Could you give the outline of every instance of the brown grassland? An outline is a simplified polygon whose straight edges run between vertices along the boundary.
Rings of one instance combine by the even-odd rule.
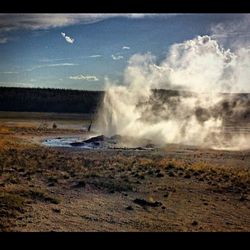
[[[137,150],[86,150],[70,148],[51,148],[43,146],[40,141],[45,138],[69,135],[77,135],[85,133],[78,128],[83,121],[79,120],[67,122],[59,121],[65,126],[58,126],[54,129],[51,125],[55,120],[50,118],[48,127],[38,126],[42,121],[29,119],[24,120],[9,118],[0,120],[0,231],[250,231],[250,151],[220,151],[184,146],[170,145],[163,148],[149,151]],[[71,123],[79,126],[69,127]]]

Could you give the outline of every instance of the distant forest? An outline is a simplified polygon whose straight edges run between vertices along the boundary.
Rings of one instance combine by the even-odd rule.
[[[68,113],[92,114],[96,112],[104,97],[104,91],[90,91],[80,90],[58,89],[28,88],[0,87],[0,111],[43,112]],[[250,121],[250,94],[224,94],[225,98],[212,109],[207,111],[197,106],[195,112],[199,118],[199,116],[220,116],[239,121]],[[191,92],[172,90],[155,89],[150,99],[145,101],[151,103],[152,112],[159,111],[161,110],[164,104],[168,104],[170,108],[175,109],[175,106],[179,104],[180,98],[178,98],[193,95],[193,93]],[[146,104],[143,100],[138,106]]]
[[[0,87],[0,111],[39,112],[46,112],[69,113],[95,113],[105,93],[101,91],[91,91],[56,89],[28,88],[2,87]]]

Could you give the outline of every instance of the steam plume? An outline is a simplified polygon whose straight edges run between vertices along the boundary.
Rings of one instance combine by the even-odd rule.
[[[250,86],[248,82],[250,78],[250,48],[242,48],[233,52],[220,46],[217,41],[208,36],[199,36],[191,40],[172,45],[164,60],[157,65],[155,56],[149,53],[142,55],[137,53],[131,57],[124,73],[124,81],[122,86],[118,86],[107,80],[103,105],[99,111],[97,125],[100,132],[108,136],[116,134],[138,138],[146,138],[158,145],[164,145],[168,143],[177,143],[217,148],[240,149],[250,148],[250,144],[245,136],[241,134],[235,135],[225,133],[225,126],[230,120],[247,116],[250,102],[249,94],[243,97],[231,93],[250,92]],[[165,91],[168,89],[180,91]]]

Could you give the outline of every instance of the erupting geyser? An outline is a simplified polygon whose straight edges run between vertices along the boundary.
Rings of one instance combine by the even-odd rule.
[[[246,87],[250,77],[250,48],[242,48],[233,52],[222,48],[217,41],[208,36],[199,36],[191,40],[172,45],[166,58],[160,63],[156,65],[156,58],[149,53],[144,55],[136,54],[131,57],[124,74],[124,84],[119,86],[107,81],[106,86],[106,91],[103,103],[98,113],[97,128],[100,133],[106,136],[111,136],[116,134],[138,138],[147,138],[157,145],[163,145],[167,143],[174,143],[232,149],[245,149],[250,148],[249,135],[237,134],[225,134],[225,123],[233,117],[238,117],[243,114],[248,114],[249,104],[249,99],[244,101],[235,101],[230,93],[243,92],[250,92]],[[179,90],[181,91],[166,91],[166,89]]]

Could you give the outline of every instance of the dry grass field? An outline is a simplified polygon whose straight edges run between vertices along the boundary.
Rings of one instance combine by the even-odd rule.
[[[37,114],[32,117],[24,117],[20,116],[1,114],[0,127],[0,231],[145,231],[250,231],[250,150],[242,151],[224,151],[176,145],[169,145],[164,148],[151,150],[127,150],[119,149],[115,150],[105,149],[86,150],[75,148],[52,148],[44,146],[41,141],[46,138],[69,136],[84,136],[88,134],[82,128],[90,123],[86,117],[59,117],[55,115],[45,116]],[[57,125],[53,129],[53,122]]]

